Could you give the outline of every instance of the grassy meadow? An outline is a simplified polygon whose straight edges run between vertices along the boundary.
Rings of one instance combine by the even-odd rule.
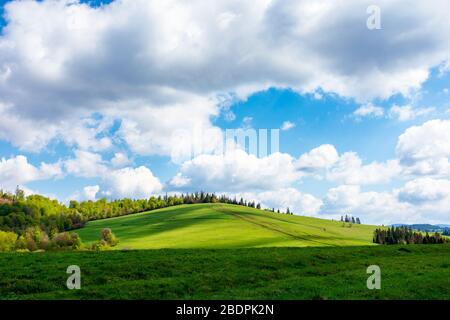
[[[14,253],[2,254],[0,260],[0,299],[450,299],[450,245],[422,245],[396,246],[289,248],[262,248],[213,250],[177,249],[94,252],[57,252],[22,254]],[[373,263],[381,267],[381,290],[368,290],[366,286],[366,268]],[[73,263],[81,267],[81,290],[68,290],[65,285],[67,277],[66,268]]]
[[[111,251],[81,251],[14,253],[0,253],[0,299],[292,299],[450,299],[450,245],[427,245],[391,246],[373,245],[372,238],[375,226],[346,224],[337,221],[278,214],[241,206],[222,204],[197,204],[178,206],[137,214],[90,222],[83,228],[77,231],[86,245],[95,242],[103,228],[111,228],[121,243]],[[381,267],[382,290],[368,290],[366,286],[368,265],[377,265]],[[68,265],[78,265],[81,269],[81,290],[67,290],[66,285]]]
[[[373,245],[372,239],[375,226],[342,224],[342,222],[313,218],[290,215],[284,215],[236,205],[222,204],[194,204],[166,208],[143,213],[89,222],[85,227],[77,231],[83,241],[88,244],[98,240],[100,232],[103,228],[111,228],[120,241],[116,249],[197,248],[207,248],[211,249],[226,248],[277,247],[336,246],[351,246]]]

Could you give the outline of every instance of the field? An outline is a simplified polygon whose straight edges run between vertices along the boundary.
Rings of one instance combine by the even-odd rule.
[[[0,299],[450,299],[450,245],[411,245],[404,246],[329,247],[311,248],[273,248],[206,250],[179,249],[92,252],[13,254],[1,254],[0,259]],[[65,287],[67,265],[78,264],[81,269],[81,290],[69,290]],[[366,285],[366,267],[373,264],[379,265],[381,269],[381,290],[367,290]]]
[[[102,228],[111,228],[120,241],[117,249],[194,248],[207,248],[211,249],[224,248],[281,247],[372,245],[372,241],[374,226],[362,225],[345,225],[341,222],[305,217],[278,214],[241,206],[220,204],[198,204],[172,207],[148,212],[109,219],[89,222],[86,227],[77,231],[83,241],[88,244],[97,240]]]
[[[179,206],[116,218],[90,222],[86,227],[77,231],[87,245],[97,240],[101,229],[111,228],[121,242],[114,250],[97,252],[92,251],[0,254],[0,299],[450,299],[450,245],[379,246],[372,243],[374,226],[345,224],[341,222],[271,213],[240,206],[217,204],[200,204]],[[366,286],[368,265],[377,265],[381,267],[382,290],[368,290]],[[67,290],[66,285],[68,265],[78,265],[81,269],[81,290]]]

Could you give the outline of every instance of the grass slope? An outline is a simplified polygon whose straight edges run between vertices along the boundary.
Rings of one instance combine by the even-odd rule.
[[[294,247],[317,246],[372,245],[372,239],[374,226],[358,225],[343,227],[343,223],[334,221],[305,217],[276,214],[242,206],[219,204],[197,204],[172,207],[143,213],[108,219],[89,222],[86,227],[77,231],[84,243],[91,243],[99,238],[100,231],[104,228],[111,228],[120,241],[117,249],[194,248],[238,248],[261,247]]]
[[[450,299],[450,245],[411,245],[407,246],[326,247],[306,248],[276,248],[205,250],[137,250],[129,251],[44,253],[20,254],[16,253],[0,254],[0,299]],[[78,264],[81,269],[81,290],[69,290],[65,287],[67,265]],[[381,269],[381,290],[368,290],[366,286],[366,267],[373,264],[379,265]]]

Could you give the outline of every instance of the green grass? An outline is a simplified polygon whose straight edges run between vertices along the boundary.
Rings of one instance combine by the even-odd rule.
[[[84,242],[88,244],[97,240],[101,229],[110,227],[121,241],[114,251],[95,252],[83,251],[75,252],[17,253],[0,254],[0,299],[450,299],[450,245],[377,246],[372,244],[373,226],[361,225],[345,226],[340,222],[311,218],[276,214],[239,206],[216,204],[201,204],[174,207],[111,219],[90,222],[86,227],[77,231]],[[65,285],[68,276],[65,271],[69,265],[78,265],[81,269],[82,290],[68,290]],[[382,290],[368,290],[366,286],[368,265],[381,266],[382,278]]]
[[[241,206],[220,204],[197,204],[178,206],[137,214],[108,219],[89,222],[87,226],[77,231],[84,243],[88,244],[98,240],[100,232],[103,228],[111,228],[120,241],[116,249],[201,248],[205,249],[228,248],[275,247],[337,246],[360,245],[372,245],[374,226],[362,225],[343,226],[342,222],[313,218],[278,214]]]
[[[326,247],[304,248],[263,248],[214,250],[178,249],[89,252],[34,253],[30,254],[9,253],[0,255],[0,299],[450,299],[450,245],[411,245],[407,246]],[[366,267],[373,264],[379,265],[381,269],[381,290],[367,290],[366,285]],[[65,286],[67,276],[66,267],[73,264],[79,265],[81,269],[81,290],[68,290]]]

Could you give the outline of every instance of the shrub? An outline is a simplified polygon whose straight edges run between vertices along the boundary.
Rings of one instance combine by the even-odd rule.
[[[102,230],[100,236],[100,240],[105,242],[110,246],[114,246],[118,244],[118,240],[114,234],[113,234],[111,229],[107,228],[106,228]]]
[[[98,251],[108,250],[112,248],[111,247],[107,242],[103,240],[100,240],[92,244],[91,249],[91,250]]]
[[[93,244],[92,243],[91,249],[97,251],[108,250],[112,247],[118,244],[119,241],[109,228],[104,228],[100,233],[100,240]]]
[[[78,249],[82,246],[81,240],[78,234],[76,233],[62,232],[64,233],[59,233],[54,236],[52,240],[52,245],[57,248],[65,248]]]
[[[40,234],[39,241],[39,248],[43,250],[47,250],[51,249],[51,246],[52,244],[47,233],[43,232]]]
[[[12,251],[15,249],[16,241],[18,237],[14,232],[10,232],[0,231],[0,252],[3,252]]]

